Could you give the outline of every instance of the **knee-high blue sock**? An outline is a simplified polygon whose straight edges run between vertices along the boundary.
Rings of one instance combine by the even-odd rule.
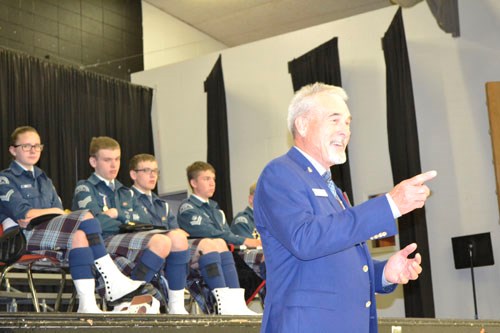
[[[94,279],[93,268],[94,263],[92,251],[89,247],[84,247],[82,248],[75,248],[70,250],[69,255],[69,267],[71,276],[73,280],[86,279]]]
[[[164,262],[163,258],[157,255],[149,249],[145,249],[142,254],[131,273],[131,278],[135,280],[139,280],[149,282],[153,279],[154,275],[159,272]]]
[[[187,250],[182,251],[170,252],[166,259],[165,273],[169,286],[169,290],[180,290],[185,288],[187,275],[187,267],[190,257],[190,252],[191,251]]]
[[[233,255],[230,251],[220,252],[221,261],[221,265],[226,283],[229,288],[240,288],[239,280],[234,261]]]
[[[79,225],[78,229],[83,231],[86,235],[87,239],[89,243],[89,246],[92,251],[93,255],[93,259],[98,259],[104,257],[107,253],[101,233],[103,232],[101,228],[100,223],[97,219],[93,218],[94,219],[90,219],[83,221]]]
[[[211,252],[200,256],[199,261],[199,266],[201,274],[205,282],[208,286],[210,290],[218,288],[222,288],[227,286],[222,271],[220,254],[217,252]]]

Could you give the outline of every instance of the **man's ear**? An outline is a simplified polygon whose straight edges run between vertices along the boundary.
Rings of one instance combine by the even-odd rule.
[[[295,119],[295,126],[297,134],[298,134],[302,137],[306,137],[309,122],[306,116],[302,115]]]
[[[189,182],[190,185],[192,190],[194,191],[195,185],[194,187],[195,182],[196,184],[195,179],[190,179]]]
[[[135,182],[137,178],[137,172],[134,170],[130,170],[129,173],[131,179]]]
[[[91,166],[91,167],[95,169],[96,167],[96,157],[92,156],[89,157],[89,162]]]

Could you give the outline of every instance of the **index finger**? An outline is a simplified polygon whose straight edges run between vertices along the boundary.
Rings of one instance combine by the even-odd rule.
[[[409,179],[410,183],[413,185],[421,185],[427,181],[428,181],[436,177],[437,175],[437,171],[433,170],[427,172],[419,174]]]

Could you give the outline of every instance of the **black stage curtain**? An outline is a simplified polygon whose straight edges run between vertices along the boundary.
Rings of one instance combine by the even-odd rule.
[[[302,87],[308,84],[319,82],[337,86],[341,86],[341,78],[340,63],[338,49],[338,38],[336,37],[319,46],[298,58],[294,59],[288,63],[288,68],[291,75],[294,91],[298,91]],[[341,165],[336,165],[331,167],[332,177],[337,186],[347,193],[347,194],[354,205],[349,159],[345,163]],[[347,155],[348,157],[348,150],[346,150]]]
[[[382,40],[386,64],[387,100],[387,122],[391,163],[394,185],[421,172],[418,137],[411,75],[401,8],[399,8],[390,26]],[[423,271],[418,280],[412,281],[404,286],[406,317],[435,317],[428,238],[426,223],[425,209],[421,208],[403,216],[399,220],[399,235],[401,248],[415,241],[418,245],[418,251],[421,255]]]
[[[70,208],[74,189],[77,180],[86,178],[93,172],[88,161],[89,142],[93,136],[111,136],[121,143],[122,167],[118,178],[129,186],[128,161],[135,153],[154,153],[151,122],[152,89],[133,85],[127,82],[72,68],[48,63],[40,59],[0,48],[0,97],[1,135],[0,140],[1,153],[0,168],[6,168],[11,160],[8,150],[11,132],[18,126],[28,125],[37,129],[45,146],[39,165],[52,179],[65,207]]]
[[[229,141],[228,137],[227,112],[225,90],[222,67],[221,56],[219,57],[204,83],[204,89],[207,94],[207,162],[211,164],[215,169],[217,174],[217,186],[213,199],[218,202],[220,207],[225,213],[228,223],[231,223],[233,214],[232,207],[232,201],[230,175]]]

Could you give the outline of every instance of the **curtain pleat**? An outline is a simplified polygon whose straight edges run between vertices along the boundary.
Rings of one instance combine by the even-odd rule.
[[[233,215],[230,175],[230,165],[229,146],[226,99],[221,56],[219,57],[204,83],[204,89],[207,95],[207,162],[211,164],[215,169],[217,174],[217,184],[213,199],[218,202],[219,206],[225,213],[228,223],[231,223]]]
[[[410,67],[401,7],[400,7],[382,40],[386,66],[387,125],[390,157],[394,184],[421,173],[421,168],[417,127]],[[422,257],[423,272],[417,280],[405,285],[404,284],[405,306],[406,317],[435,317],[429,247],[426,222],[425,208],[421,208],[399,218],[399,231],[400,247],[402,248],[413,242],[418,243],[418,251]]]

